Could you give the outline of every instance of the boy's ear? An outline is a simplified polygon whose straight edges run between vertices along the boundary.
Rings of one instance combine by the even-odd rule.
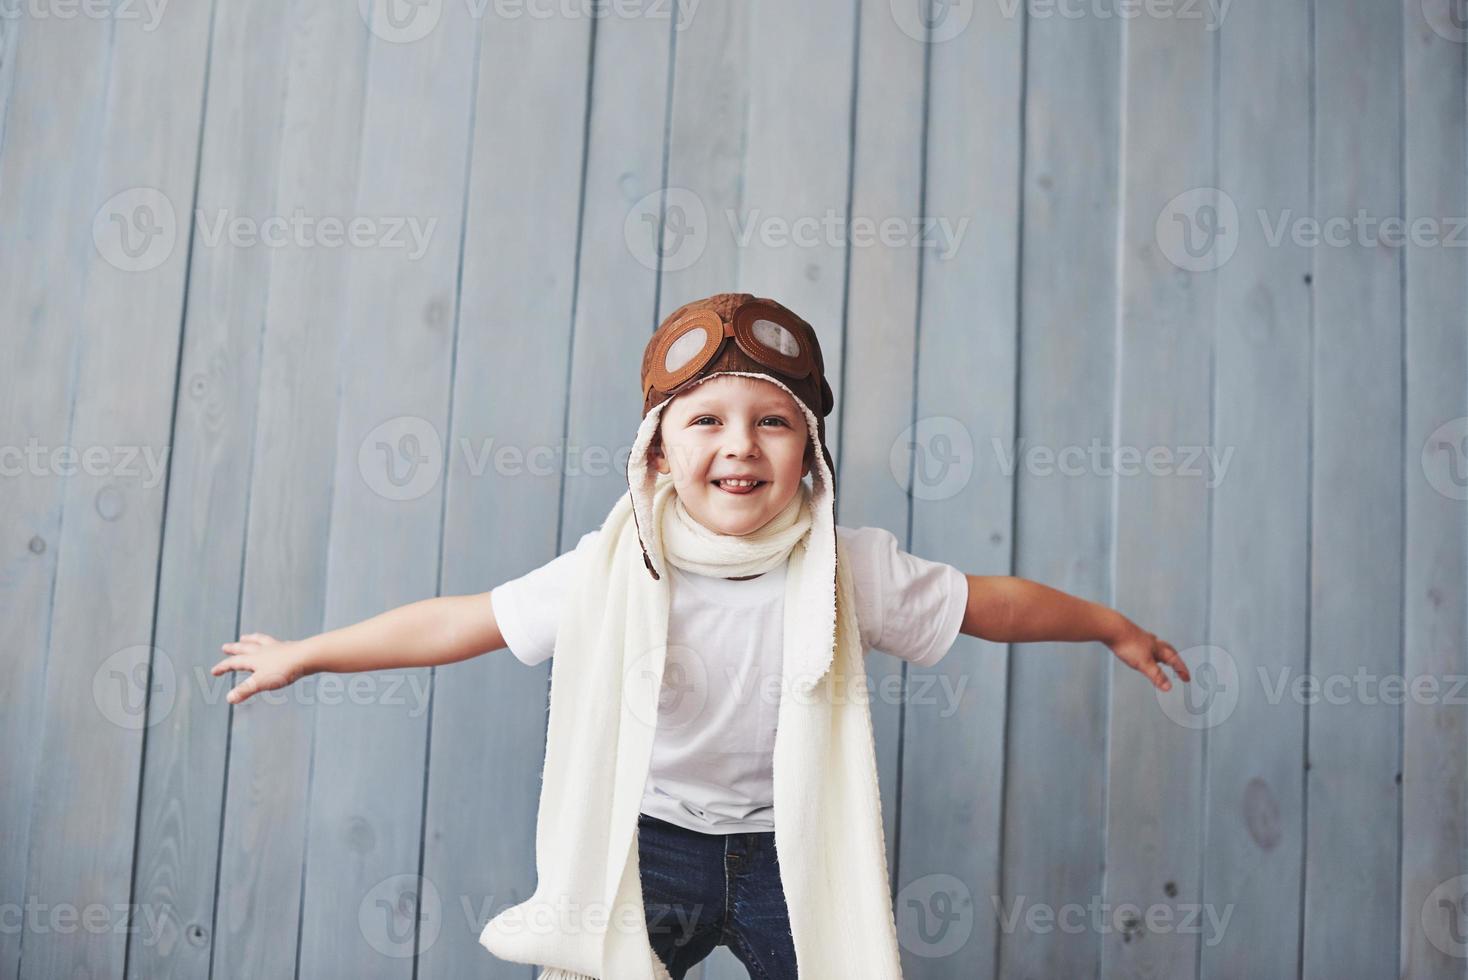
[[[655,436],[648,449],[648,461],[660,474],[667,474],[671,472],[670,466],[663,452],[660,438]]]

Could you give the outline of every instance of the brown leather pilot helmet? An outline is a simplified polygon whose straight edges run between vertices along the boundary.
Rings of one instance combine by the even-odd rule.
[[[824,419],[834,408],[834,393],[825,377],[822,353],[816,332],[807,322],[778,302],[746,293],[720,293],[681,305],[663,320],[645,347],[641,368],[641,385],[644,397],[643,416],[701,380],[720,373],[761,374],[779,382],[808,408],[816,420],[813,446],[819,446],[832,476],[836,470],[826,443]]]

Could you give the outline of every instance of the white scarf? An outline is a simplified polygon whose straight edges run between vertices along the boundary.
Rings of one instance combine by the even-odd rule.
[[[816,445],[815,492],[804,486],[779,516],[745,536],[721,535],[697,523],[681,505],[669,476],[658,476],[644,463],[662,405],[645,415],[629,465],[629,491],[614,505],[578,575],[555,641],[546,750],[536,832],[537,887],[531,897],[491,918],[479,942],[501,959],[542,966],[537,980],[671,980],[648,941],[637,849],[637,820],[649,769],[665,655],[670,596],[666,562],[691,572],[731,578],[762,573],[788,559],[781,694],[773,759],[775,841],[800,976],[806,978],[901,980],[901,971],[893,916],[866,679],[847,561],[838,561],[831,475]],[[660,577],[654,580],[643,563],[642,543]],[[805,409],[813,441],[817,430],[814,415]]]

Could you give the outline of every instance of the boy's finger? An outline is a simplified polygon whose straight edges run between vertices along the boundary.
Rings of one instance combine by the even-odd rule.
[[[1180,678],[1186,681],[1190,681],[1190,675],[1186,664],[1172,645],[1164,642],[1162,646],[1162,654],[1166,662],[1174,668]]]
[[[250,678],[238,685],[227,694],[227,701],[230,703],[238,703],[256,692],[257,686],[254,674]]]
[[[1148,664],[1145,671],[1149,677],[1158,688],[1164,691],[1170,689],[1170,683],[1166,678],[1158,664],[1155,661]]]
[[[243,656],[231,656],[217,663],[211,670],[211,674],[217,676],[222,673],[239,670],[248,670],[253,672],[254,668]]]

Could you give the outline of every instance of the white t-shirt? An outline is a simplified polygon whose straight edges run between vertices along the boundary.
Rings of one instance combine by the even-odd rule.
[[[649,773],[641,812],[707,834],[773,830],[772,759],[781,681],[786,564],[754,578],[740,581],[688,573],[671,566],[667,656]],[[958,635],[967,601],[967,577],[952,565],[923,559],[903,551],[891,531],[874,527],[849,528],[836,525],[851,567],[857,620],[863,649],[878,649],[923,668],[941,660]],[[499,628],[512,654],[529,666],[552,657],[562,601],[578,559],[600,534],[595,529],[582,537],[576,549],[492,590],[491,599]]]

